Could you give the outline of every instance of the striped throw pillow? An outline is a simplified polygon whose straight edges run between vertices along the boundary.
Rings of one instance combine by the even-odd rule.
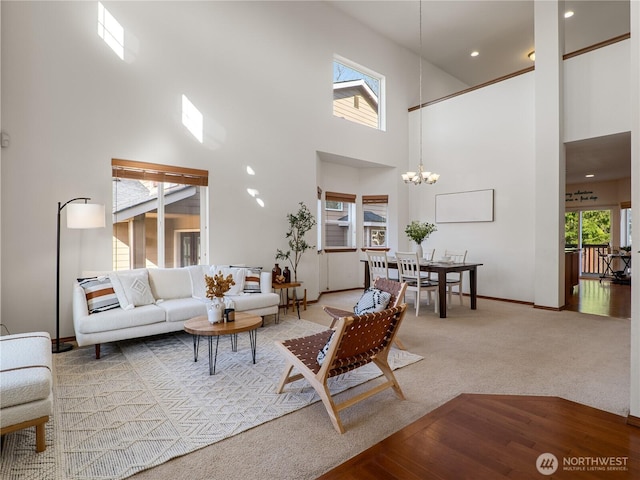
[[[93,277],[91,278],[84,278],[78,279],[79,284],[84,290],[87,302],[88,309],[90,314],[106,311],[121,307],[118,300],[109,277]]]
[[[246,269],[246,274],[245,278],[244,291],[246,293],[261,293],[260,282],[260,276],[262,271],[262,267],[251,267]]]

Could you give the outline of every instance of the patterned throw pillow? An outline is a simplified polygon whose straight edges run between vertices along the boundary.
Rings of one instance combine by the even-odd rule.
[[[246,273],[244,287],[244,293],[261,293],[260,282],[260,276],[262,271],[262,267],[246,267]]]
[[[331,335],[324,346],[319,352],[317,356],[317,361],[319,365],[322,365],[325,359],[327,354],[330,347],[331,342],[335,332],[331,334]]]
[[[148,273],[146,269],[140,269],[123,272],[112,272],[109,276],[121,307],[125,310],[129,310],[138,307],[156,303],[149,284]]]
[[[109,277],[92,277],[90,278],[78,278],[79,285],[84,289],[88,308],[90,314],[106,311],[120,307],[120,305]]]
[[[362,315],[367,313],[378,312],[386,309],[391,298],[391,294],[372,287],[369,287],[363,294],[358,303],[354,308],[354,313],[357,315]]]

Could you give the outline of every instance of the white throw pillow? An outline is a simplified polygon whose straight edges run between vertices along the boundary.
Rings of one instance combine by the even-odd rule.
[[[209,266],[199,265],[185,267],[189,272],[190,276],[192,293],[192,297],[202,299],[206,299],[206,289],[205,274],[208,274],[209,270]]]
[[[226,278],[230,274],[231,274],[236,285],[231,285],[230,289],[224,295],[238,295],[243,293],[244,289],[246,272],[246,268],[226,267],[221,267],[223,268],[216,267],[215,272],[212,268],[212,272],[210,275],[218,274],[222,271],[222,275]]]
[[[149,283],[148,273],[146,269],[123,272],[112,272],[109,276],[121,307],[125,310],[130,310],[137,306],[149,305],[155,303]]]

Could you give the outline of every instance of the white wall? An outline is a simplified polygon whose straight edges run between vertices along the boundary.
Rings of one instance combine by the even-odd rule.
[[[295,211],[302,200],[315,212],[318,150],[406,169],[408,108],[418,102],[417,58],[321,2],[105,2],[105,6],[125,28],[125,61],[119,59],[96,34],[97,2],[2,2],[2,128],[12,136],[11,147],[2,151],[2,316],[13,332],[43,330],[54,333],[55,303],[55,227],[57,202],[84,195],[111,208],[111,157],[206,169],[210,171],[210,263],[239,262],[273,268],[276,249],[286,247],[287,213]],[[332,58],[336,53],[387,76],[387,130],[382,132],[338,119],[332,116]],[[61,336],[72,336],[70,289],[74,278],[85,270],[108,270],[111,266],[110,218],[106,229],[90,231],[62,230]],[[186,94],[205,117],[205,144],[197,143],[181,124],[180,95]],[[317,298],[319,287],[319,256],[304,254],[299,270],[310,299]],[[394,190],[393,208],[406,209],[406,192]],[[261,209],[245,191],[247,187],[257,188],[266,205]],[[450,78],[429,68],[439,90]],[[255,178],[245,175],[246,164],[257,172]],[[348,268],[355,271],[361,266],[355,257]]]
[[[441,174],[440,180],[432,186],[407,187],[410,191],[410,219],[434,222],[435,194],[495,188],[495,222],[485,223],[437,224],[438,230],[424,244],[424,248],[436,248],[436,258],[445,249],[468,249],[468,260],[485,264],[479,268],[478,290],[480,295],[530,302],[534,301],[533,275],[536,263],[534,245],[534,210],[537,202],[534,183],[535,147],[534,111],[535,85],[533,72],[435,104],[424,109],[424,167]],[[565,89],[565,119],[566,141],[629,131],[629,47],[625,41],[564,62],[566,84]],[[418,164],[418,111],[410,113],[409,142],[411,165]],[[413,247],[402,233],[398,242],[403,250]],[[579,57],[581,75],[577,75],[575,68]]]
[[[630,40],[626,40],[564,61],[564,73],[565,142],[597,137],[630,130],[631,107],[630,96]]]
[[[466,223],[438,223],[437,229],[423,245],[425,249],[436,249],[436,258],[441,257],[445,249],[468,250],[467,261],[484,263],[478,270],[478,293],[482,295],[531,302],[533,298],[533,237],[534,229],[533,220],[535,200],[533,187],[534,155],[533,133],[534,119],[533,74],[529,73],[431,106],[423,110],[424,147],[423,160],[426,168],[441,175],[439,181],[432,186],[404,187],[410,189],[411,219],[434,222],[435,213],[435,195],[475,190],[495,189],[494,222]],[[409,144],[414,162],[418,162],[418,133],[419,116],[417,111],[410,114],[411,127]],[[405,234],[401,240],[402,248],[412,250],[411,246]]]

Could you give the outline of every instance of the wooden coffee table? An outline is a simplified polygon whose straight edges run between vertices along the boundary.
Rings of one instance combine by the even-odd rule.
[[[262,317],[242,312],[235,312],[235,321],[231,322],[211,324],[208,321],[207,316],[199,316],[186,321],[184,324],[184,330],[193,335],[194,349],[194,362],[197,362],[200,337],[204,336],[208,338],[209,368],[210,375],[214,375],[216,366],[218,347],[220,336],[225,335],[230,335],[232,348],[233,353],[237,351],[237,334],[243,332],[249,332],[249,336],[251,347],[253,364],[255,364],[257,343],[257,329],[262,323]],[[213,337],[216,337],[215,354],[213,350]]]

